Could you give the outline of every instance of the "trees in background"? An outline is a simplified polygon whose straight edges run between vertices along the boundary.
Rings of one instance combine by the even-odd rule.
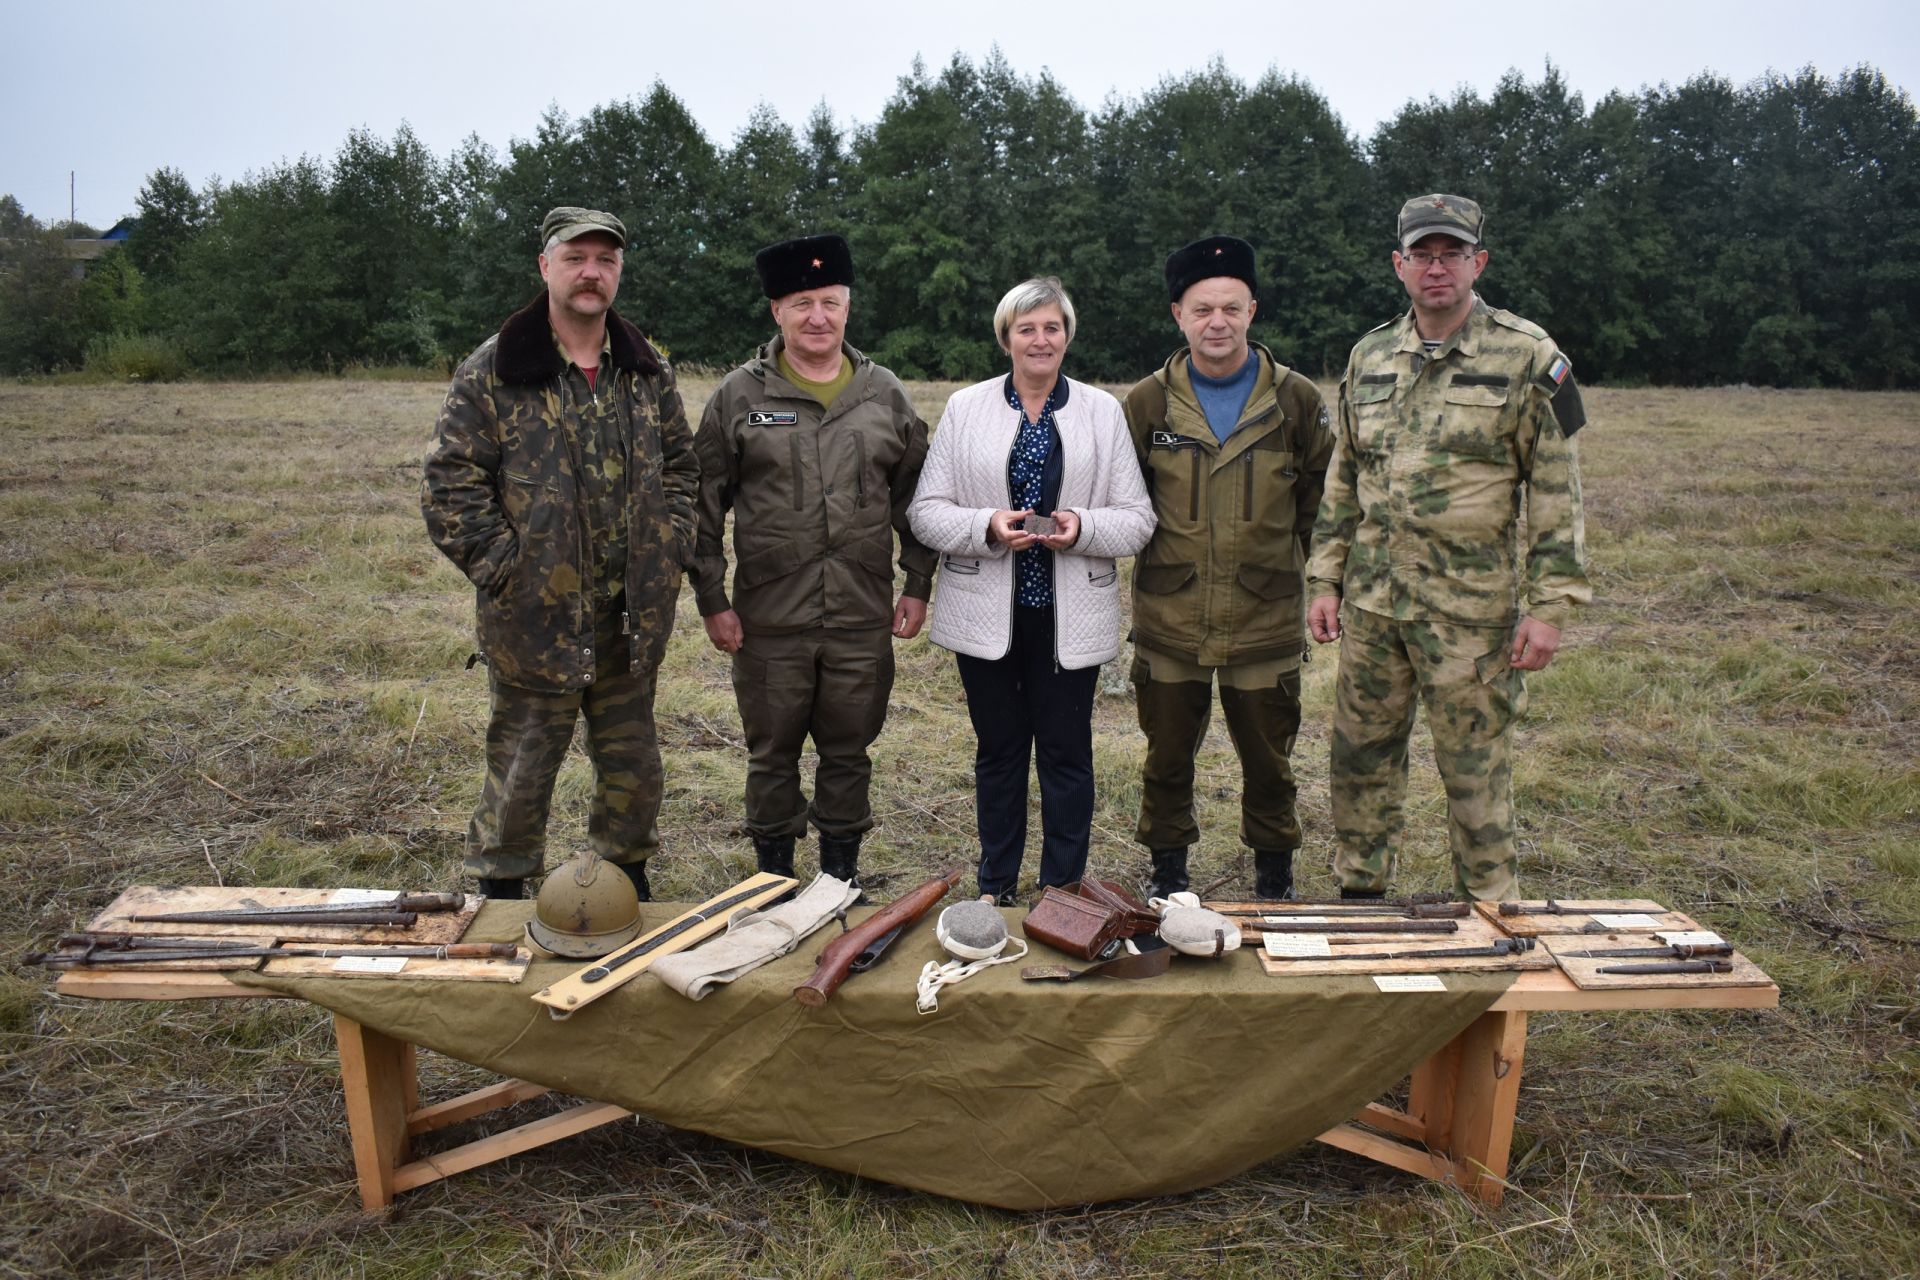
[[[1492,262],[1481,293],[1551,329],[1587,380],[1902,387],[1920,386],[1920,358],[1908,337],[1920,315],[1920,129],[1911,100],[1870,67],[1827,78],[1809,70],[1737,86],[1711,75],[1584,103],[1551,65],[1537,81],[1511,72],[1490,91],[1409,103],[1363,143],[1305,79],[1271,72],[1248,84],[1217,63],[1085,110],[1047,73],[1025,77],[996,53],[978,64],[959,56],[935,72],[916,60],[875,122],[846,134],[823,101],[798,131],[764,106],[722,147],[711,141],[664,83],[571,120],[554,107],[502,153],[473,136],[439,159],[404,125],[390,138],[355,130],[331,160],[302,156],[197,192],[177,169],[157,168],[139,195],[135,235],[80,275],[62,243],[74,229],[43,227],[0,196],[0,372],[75,367],[103,336],[157,336],[205,370],[272,370],[457,360],[538,292],[536,228],[547,207],[578,202],[615,211],[630,229],[620,306],[683,363],[732,364],[772,332],[751,262],[759,246],[797,233],[836,230],[849,236],[858,270],[851,339],[906,376],[971,379],[1002,368],[990,320],[1001,293],[1031,274],[1059,274],[1081,313],[1072,366],[1077,375],[1119,381],[1144,374],[1177,343],[1159,270],[1168,251],[1200,235],[1231,231],[1256,244],[1262,283],[1255,336],[1309,374],[1338,370],[1353,339],[1406,305],[1389,269],[1393,215],[1405,197],[1439,189],[1472,194],[1486,206]]]

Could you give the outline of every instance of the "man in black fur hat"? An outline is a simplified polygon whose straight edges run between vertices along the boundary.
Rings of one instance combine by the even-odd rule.
[[[1247,337],[1259,304],[1254,248],[1235,236],[1211,236],[1177,249],[1164,263],[1173,320],[1188,343],[1129,391],[1124,406],[1157,517],[1156,531],[1135,562],[1133,608],[1137,713],[1148,743],[1137,839],[1151,851],[1153,897],[1188,889],[1188,852],[1199,836],[1193,801],[1195,758],[1208,727],[1214,682],[1243,774],[1241,838],[1253,851],[1256,897],[1291,898],[1293,856],[1301,841],[1290,755],[1300,724],[1300,666],[1306,646],[1302,578],[1309,540],[1333,447],[1329,413],[1313,380],[1280,364],[1270,350]]]
[[[935,557],[911,532],[906,515],[927,450],[927,429],[898,378],[844,341],[854,275],[850,249],[839,235],[815,235],[761,249],[754,262],[779,334],[724,379],[706,406],[696,441],[701,465],[698,547],[691,571],[707,633],[715,648],[732,655],[734,684],[750,755],[744,807],[759,869],[792,875],[795,845],[811,825],[820,832],[820,869],[837,878],[854,880],[862,837],[871,827],[869,747],[883,726],[894,672],[892,640],[912,638],[924,623]],[[798,760],[809,736],[819,756],[811,802],[802,793]],[[733,515],[734,578],[728,597],[724,535],[728,511]],[[897,602],[893,595],[895,533],[906,584]]]
[[[461,364],[454,377],[423,466],[423,509],[434,543],[475,584],[480,658],[489,665],[491,693],[483,795],[468,828],[465,865],[488,897],[524,897],[524,879],[541,871],[552,787],[581,716],[595,776],[588,835],[595,853],[624,868],[643,901],[650,898],[645,862],[656,851],[663,778],[653,716],[656,670],[670,635],[682,572],[692,555],[699,470],[691,429],[670,367],[637,328],[611,310],[623,267],[624,226],[609,212],[561,206],[542,220],[539,267],[547,288]]]

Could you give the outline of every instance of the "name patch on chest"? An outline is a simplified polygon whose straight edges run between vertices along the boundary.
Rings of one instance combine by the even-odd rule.
[[[1157,430],[1152,433],[1151,442],[1152,447],[1175,449],[1193,447],[1198,447],[1198,443],[1195,439],[1169,431]]]
[[[797,412],[787,411],[750,411],[747,418],[747,425],[751,427],[770,426],[787,426],[796,425],[798,420]]]

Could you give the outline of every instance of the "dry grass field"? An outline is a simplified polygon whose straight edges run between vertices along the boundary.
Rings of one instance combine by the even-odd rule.
[[[1653,896],[1731,934],[1783,987],[1778,1012],[1535,1016],[1506,1206],[1489,1212],[1445,1189],[1317,1146],[1190,1196],[1019,1216],[908,1193],[634,1119],[409,1194],[386,1216],[359,1214],[327,1017],[282,1001],[115,1005],[56,998],[39,970],[0,966],[0,1276],[1236,1276],[1843,1277],[1920,1275],[1920,912],[1920,395],[1723,391],[1594,390],[1582,445],[1598,599],[1534,689],[1517,772],[1526,889],[1563,896]],[[485,696],[482,672],[467,672],[471,595],[426,541],[417,510],[418,460],[441,390],[415,382],[154,386],[0,385],[0,946],[10,959],[89,916],[129,882],[454,887],[465,818],[478,790]],[[951,657],[919,640],[903,646],[892,716],[878,747],[877,826],[867,856],[883,896],[972,851],[970,738]],[[737,826],[744,761],[728,677],[685,596],[658,703],[669,774],[657,892],[701,898],[751,868]],[[1121,666],[1108,670],[1097,714],[1096,869],[1137,878],[1146,858],[1131,842],[1141,744]],[[1207,744],[1198,881],[1240,887],[1251,873],[1236,840],[1238,771],[1220,724]],[[1326,762],[1332,662],[1310,666],[1303,741],[1304,892],[1327,892]],[[1425,752],[1416,754],[1405,890],[1445,888],[1443,794]],[[554,859],[584,843],[585,761],[576,754],[560,781]],[[470,1067],[424,1058],[422,1092],[441,1097],[481,1082]],[[951,387],[919,389],[929,421]]]

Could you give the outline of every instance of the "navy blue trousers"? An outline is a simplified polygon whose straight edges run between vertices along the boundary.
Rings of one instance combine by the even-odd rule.
[[[1015,607],[1010,652],[998,661],[958,655],[958,665],[976,738],[975,768],[977,819],[981,848],[977,892],[997,896],[1015,890],[1026,844],[1029,760],[1035,761],[1040,785],[1043,836],[1039,880],[1042,887],[1068,884],[1082,877],[1087,861],[1094,800],[1091,717],[1099,667],[1063,671],[1055,666],[1052,608]]]

